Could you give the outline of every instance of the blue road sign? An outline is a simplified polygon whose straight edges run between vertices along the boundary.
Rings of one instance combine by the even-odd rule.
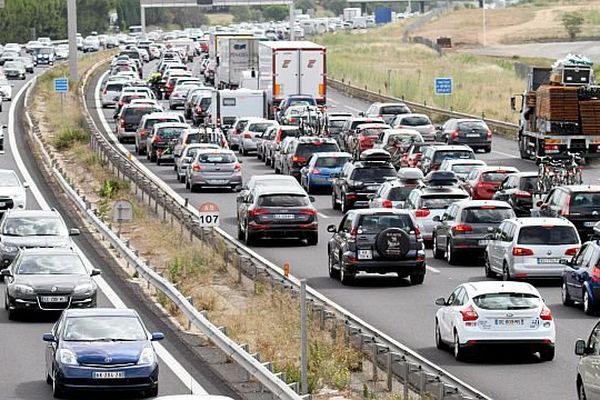
[[[54,82],[54,91],[60,93],[67,93],[69,89],[69,87],[68,78],[64,77],[66,78],[55,78],[53,82]]]
[[[435,94],[438,95],[451,95],[453,90],[453,82],[452,78],[448,77],[437,77],[439,78],[435,78]]]

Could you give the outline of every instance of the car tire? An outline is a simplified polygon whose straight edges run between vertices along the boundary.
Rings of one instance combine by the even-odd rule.
[[[185,182],[183,183],[185,183],[185,187],[186,189],[190,189],[189,179],[188,181],[187,178],[184,178]]]
[[[334,268],[334,258],[333,253],[330,253],[328,259],[328,269],[329,277],[333,279],[339,279],[340,277],[340,270]]]
[[[46,382],[48,385],[52,385],[53,380],[52,379],[51,375],[48,373],[46,373]]]
[[[434,259],[443,259],[444,255],[443,251],[441,251],[438,247],[437,236],[435,233],[433,236],[433,241],[432,245],[433,255]]]
[[[491,146],[488,146],[484,148],[484,152],[486,153],[490,153],[491,151]]]
[[[143,392],[143,398],[153,398],[158,396],[158,385],[150,389]]]
[[[446,260],[449,265],[456,265],[457,263],[457,256],[456,252],[453,248],[452,243],[449,239],[446,247],[445,256]]]
[[[577,389],[578,391],[578,400],[587,400],[587,396],[586,395],[584,386],[582,382],[581,383],[581,378],[578,377]]]
[[[562,304],[566,306],[571,306],[573,305],[573,301],[571,298],[567,288],[566,282],[563,281],[561,287],[561,296]]]
[[[161,165],[161,161],[160,158],[157,157],[156,160],[156,165],[159,166]]]
[[[489,257],[487,253],[488,252],[484,252],[484,266],[485,276],[488,278],[493,278],[497,275],[491,270],[490,262],[489,261]]]
[[[195,185],[190,182],[190,191],[191,193],[195,193],[199,191],[200,188],[199,185]]]
[[[582,296],[582,300],[583,310],[585,314],[590,315],[594,315],[595,313],[595,309],[591,302],[589,298],[589,294],[588,290],[584,287]]]
[[[254,234],[251,233],[249,228],[247,224],[246,227],[244,234],[244,241],[246,245],[253,245],[255,241]]]
[[[435,326],[435,332],[434,330],[436,348],[440,350],[446,350],[448,347],[446,343],[444,343],[441,337],[441,334],[438,321],[436,317]]]
[[[460,340],[457,332],[455,330],[454,335],[453,348],[453,352],[454,356],[457,361],[465,361],[467,357],[466,351],[464,347],[460,344]]]
[[[240,223],[238,221],[237,226],[237,239],[240,240],[244,240],[244,232],[242,231]]]
[[[505,281],[509,281],[512,279],[508,266],[506,262],[505,261],[503,265],[502,280]]]
[[[244,148],[242,148],[241,153],[243,156],[247,156],[248,155],[248,151]]]
[[[343,214],[346,214],[349,210],[349,206],[345,194],[342,194],[341,202],[341,206],[340,207]]]
[[[55,381],[57,380],[53,378],[52,383],[52,389],[53,397],[57,399],[60,399],[65,397],[66,392],[63,386]]]
[[[270,166],[271,165],[270,158],[269,159],[266,155],[264,158],[264,163],[266,166]]]
[[[341,255],[340,256],[340,263],[339,261],[340,267],[340,280],[343,285],[349,286],[353,284],[355,276],[352,274],[348,273],[348,272],[344,266],[343,263]]]
[[[308,246],[314,246],[318,244],[318,233],[316,232],[312,232],[307,234],[306,241]]]
[[[548,346],[548,347],[541,348],[539,351],[540,360],[544,362],[548,362],[553,360],[555,356],[555,348],[553,345],[552,347]]]
[[[332,189],[331,202],[332,209],[337,210],[341,207],[339,205],[337,202],[337,196],[335,195],[335,191],[336,190]]]
[[[148,160],[149,158],[150,162],[155,162],[157,161],[157,157],[156,153],[150,152],[149,153]]]
[[[411,285],[418,285],[423,284],[425,276],[424,272],[423,274],[418,273],[420,274],[412,274],[410,275],[410,279]]]

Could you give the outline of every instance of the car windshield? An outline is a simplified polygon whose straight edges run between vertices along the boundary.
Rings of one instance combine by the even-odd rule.
[[[198,161],[201,163],[210,163],[221,164],[232,163],[236,161],[236,159],[234,155],[230,153],[224,153],[216,152],[214,153],[203,153],[198,155]]]
[[[493,182],[498,183],[503,181],[508,174],[513,173],[515,172],[513,171],[507,171],[503,172],[494,171],[490,172],[486,172],[482,174],[481,180],[484,182]]]
[[[399,228],[408,232],[414,229],[412,221],[409,215],[401,214],[375,214],[371,215],[361,215],[358,226],[359,233],[377,233],[389,228]]]
[[[339,151],[339,147],[334,143],[324,143],[300,143],[296,150],[296,155],[307,158],[311,155],[317,153]]]
[[[139,319],[133,316],[92,316],[88,317],[71,317],[66,319],[63,337],[64,341],[143,341],[148,339],[147,335]]]
[[[248,126],[247,130],[252,132],[261,133],[265,132],[265,131],[274,124],[271,123],[253,123]]]
[[[442,196],[434,196],[422,197],[421,200],[420,208],[431,209],[445,209],[451,204],[464,199],[468,198],[468,196],[462,195],[452,195],[454,196],[447,195]]]
[[[392,201],[405,201],[408,197],[411,192],[414,188],[415,187],[405,186],[397,186],[399,187],[395,187],[391,188],[386,198]]]
[[[413,116],[409,117],[406,117],[402,118],[400,123],[403,125],[410,126],[420,126],[427,125],[431,124],[431,123],[428,118],[420,116]]]
[[[179,127],[171,127],[167,128],[163,128],[159,129],[157,133],[160,138],[168,140],[175,139],[179,138],[181,134],[186,128],[182,127],[178,128]]]
[[[381,107],[380,114],[393,114],[393,115],[409,113],[411,111],[405,106],[401,105],[398,105],[394,106],[387,106]]]
[[[309,198],[303,195],[287,194],[270,194],[268,195],[263,195],[259,197],[257,205],[261,207],[300,207],[309,205]]]
[[[563,226],[543,225],[541,226],[527,226],[520,229],[518,241],[519,244],[534,245],[562,245],[579,244],[578,234],[572,226]]]
[[[473,301],[476,306],[482,309],[489,310],[520,310],[537,308],[540,304],[540,298],[534,294],[524,293],[490,293],[474,297]]]
[[[20,186],[20,183],[15,173],[11,171],[1,171],[0,174],[0,187],[11,187]]]
[[[53,53],[53,49],[51,48],[42,48],[38,50],[38,53],[45,54],[51,54]]]
[[[487,126],[483,122],[475,121],[468,121],[464,122],[459,122],[457,127],[461,130],[487,130]]]
[[[600,192],[581,192],[577,193],[573,193],[570,204],[570,209],[573,210],[579,208],[600,208]]]
[[[11,236],[52,236],[67,235],[67,231],[66,228],[60,219],[55,217],[45,218],[37,216],[38,217],[13,217],[7,218],[3,226],[2,235]]]
[[[503,208],[492,206],[488,207],[484,206],[475,208],[477,207],[468,208],[464,209],[462,213],[462,221],[468,223],[499,223],[505,219],[508,219],[514,217],[514,213],[511,208]]]
[[[535,177],[525,177],[521,178],[519,185],[520,190],[526,191],[530,193],[533,193],[537,188],[538,176],[533,176]]]
[[[341,167],[347,162],[350,160],[350,157],[320,157],[316,160],[315,165],[315,167],[328,168],[337,168]]]
[[[139,108],[130,108],[126,109],[123,116],[125,123],[130,124],[139,124],[143,116],[150,113],[159,111],[157,109],[144,107],[145,108]]]
[[[447,159],[475,159],[474,155],[472,151],[462,150],[439,150],[441,151],[436,151],[433,160],[435,163],[439,163]]]
[[[377,167],[375,168],[360,168],[356,169],[352,172],[351,179],[355,181],[367,181],[382,182],[386,180],[386,177],[396,177],[396,170],[392,167]]]
[[[17,273],[20,275],[87,275],[88,272],[79,256],[75,254],[24,254],[19,262]]]

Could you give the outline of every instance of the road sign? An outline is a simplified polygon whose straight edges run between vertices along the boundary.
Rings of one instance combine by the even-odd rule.
[[[453,79],[450,77],[437,77],[439,78],[435,78],[435,94],[438,95],[451,95],[453,90]]]
[[[54,91],[58,93],[67,93],[69,89],[69,85],[68,78],[64,77],[65,78],[55,78],[54,81]]]
[[[199,216],[198,220],[199,226],[204,227],[212,227],[219,226],[220,220],[220,211],[218,205],[214,203],[210,202],[206,202],[201,204],[198,208],[199,212]]]
[[[119,224],[124,223],[129,223],[133,221],[133,206],[131,202],[127,200],[118,200],[114,202],[112,209],[112,221]]]

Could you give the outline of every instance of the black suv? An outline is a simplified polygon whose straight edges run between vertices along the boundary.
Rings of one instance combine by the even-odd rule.
[[[508,175],[500,185],[497,192],[493,195],[493,200],[499,200],[509,202],[518,217],[530,217],[533,204],[533,195],[536,191],[538,178],[537,172],[520,172]]]
[[[351,284],[358,272],[377,273],[397,273],[399,278],[410,277],[411,284],[422,284],[424,280],[426,269],[424,245],[416,224],[408,210],[366,209],[349,211],[342,219],[338,228],[334,225],[328,226],[327,230],[333,234],[328,244],[328,269],[330,278],[340,278],[343,285]]]
[[[325,152],[335,152],[339,151],[339,147],[335,139],[310,136],[306,137],[300,137],[292,144],[289,152],[283,157],[282,164],[282,173],[293,176],[300,181],[301,173],[301,169],[307,165],[313,154]]]
[[[361,155],[359,160],[346,163],[340,174],[332,174],[332,208],[337,209],[341,208],[344,213],[355,207],[369,207],[370,194],[376,193],[381,184],[387,180],[391,180],[396,178],[396,171],[391,162],[391,157],[387,151],[374,149],[364,151]]]
[[[538,202],[540,216],[545,217],[562,217],[567,219],[573,223],[577,229],[582,240],[588,240],[590,236],[594,234],[593,226],[600,220],[600,186],[594,185],[573,185],[571,186],[561,186],[551,189],[546,196],[545,200]]]

